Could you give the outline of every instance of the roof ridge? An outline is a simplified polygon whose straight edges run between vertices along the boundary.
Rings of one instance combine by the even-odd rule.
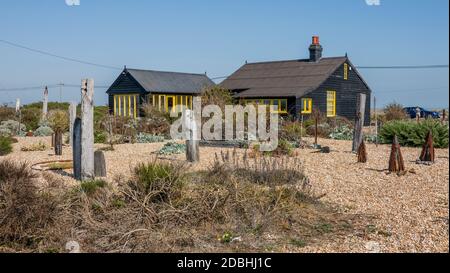
[[[209,77],[206,74],[202,73],[196,73],[182,72],[166,71],[154,70],[142,69],[128,68],[125,70],[129,71],[132,70],[136,71],[151,72],[161,73],[176,74],[189,75],[204,76]]]
[[[284,60],[268,61],[254,62],[250,63],[250,62],[245,65],[259,64],[274,63],[292,62],[305,62],[310,60],[308,59],[293,59],[289,60]],[[345,56],[337,56],[333,57],[324,57],[320,59],[322,60],[336,59],[347,58],[346,56]]]

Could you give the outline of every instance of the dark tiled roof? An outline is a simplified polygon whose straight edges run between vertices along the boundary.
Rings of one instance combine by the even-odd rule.
[[[264,97],[301,97],[316,89],[334,73],[347,59],[346,57],[335,57],[333,58],[323,58],[318,62],[311,62],[308,60],[299,60],[281,61],[257,63],[250,63],[243,66],[220,84],[223,88],[239,92],[234,97],[241,98]]]
[[[168,72],[145,70],[127,69],[131,76],[148,92],[174,93],[191,94],[199,93],[205,88],[216,84],[204,74],[194,74],[186,73]]]

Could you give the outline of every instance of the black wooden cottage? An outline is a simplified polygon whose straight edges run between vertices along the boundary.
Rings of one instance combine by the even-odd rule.
[[[314,35],[312,44],[309,49],[310,53],[310,59],[253,63],[247,63],[221,83],[222,87],[231,91],[236,99],[249,103],[253,103],[277,106],[278,112],[285,115],[290,115],[298,118],[302,115],[307,118],[316,109],[330,117],[342,116],[351,120],[356,118],[356,108],[358,94],[363,93],[367,95],[365,121],[365,125],[370,125],[371,90],[347,56],[342,57],[322,58],[323,49],[319,42],[319,38]]]
[[[131,69],[125,68],[113,84],[107,91],[109,99],[109,105],[110,113],[116,116],[132,117],[137,118],[142,114],[141,107],[144,103],[150,103],[161,111],[170,111],[177,105],[185,105],[191,109],[193,97],[200,95],[203,89],[215,85],[213,81],[204,74],[195,74]]]

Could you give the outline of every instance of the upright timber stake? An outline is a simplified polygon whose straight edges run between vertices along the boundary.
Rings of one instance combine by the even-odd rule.
[[[195,115],[193,111],[189,110],[185,110],[183,117],[184,121],[184,125],[186,136],[186,155],[187,161],[194,163],[200,161],[199,146],[199,141],[198,130]]]
[[[107,175],[106,166],[106,162],[104,154],[102,151],[95,151],[94,156],[95,174],[96,177],[106,177]]]
[[[425,143],[423,147],[423,149],[420,156],[420,161],[423,162],[434,163],[435,161],[435,150],[433,140],[432,130],[427,135]]]
[[[355,123],[355,128],[353,140],[353,145],[352,150],[355,154],[363,141],[363,130],[365,118],[366,102],[366,94],[359,94],[357,108],[357,113]]]
[[[57,130],[54,135],[54,141],[55,155],[58,156],[62,156],[63,150],[62,152],[63,142],[63,135],[61,131],[62,130]]]
[[[367,153],[366,146],[364,140],[363,140],[358,150],[358,163],[367,163]]]
[[[70,143],[70,146],[73,147],[73,137],[74,125],[77,113],[77,106],[75,102],[71,102],[69,108],[69,116],[70,120],[69,129],[70,135],[69,139]]]
[[[74,173],[74,177],[77,181],[82,179],[81,172],[81,133],[81,120],[80,118],[76,118],[74,124],[72,139],[73,139],[73,159]]]
[[[94,107],[94,81],[91,79],[82,80],[81,91],[81,179],[82,181],[91,179],[95,178],[94,155],[94,125],[93,123],[94,115],[93,111]]]
[[[43,121],[47,120],[48,112],[48,88],[46,85],[44,92],[43,104],[42,115],[42,121]]]
[[[389,172],[391,173],[395,173],[399,174],[405,171],[405,167],[403,158],[400,147],[399,141],[397,136],[394,136],[391,152],[389,163]]]

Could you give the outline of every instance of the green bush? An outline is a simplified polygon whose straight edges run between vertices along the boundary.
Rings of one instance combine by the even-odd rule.
[[[10,137],[4,137],[0,136],[0,156],[3,156],[8,154],[12,152],[13,148],[12,147],[12,141]]]
[[[186,152],[186,145],[184,144],[179,144],[177,143],[171,142],[164,145],[164,146],[159,152],[160,155],[168,155],[181,154]]]
[[[16,121],[12,120],[8,120],[6,121],[2,121],[0,125],[0,135],[5,136],[9,136],[16,135],[19,128],[19,136],[24,136],[26,133],[26,127],[24,124],[20,123],[20,124]]]
[[[129,186],[141,193],[150,197],[150,202],[166,202],[172,198],[179,195],[183,187],[185,176],[183,168],[175,164],[168,163],[157,161],[138,165],[134,171],[135,179]]]
[[[139,143],[155,143],[164,142],[165,140],[164,136],[153,135],[151,134],[139,133],[136,138],[136,142]]]
[[[15,118],[15,109],[10,107],[2,106],[0,108],[0,122],[2,121],[11,120]]]
[[[105,181],[101,180],[93,180],[89,181],[86,181],[81,183],[81,190],[87,194],[90,195],[94,193],[99,189],[101,188],[105,188],[107,185],[107,183]]]
[[[344,125],[334,129],[332,133],[331,133],[329,137],[332,139],[337,140],[352,140],[354,131],[348,125]]]
[[[22,109],[22,123],[25,124],[28,131],[34,131],[39,127],[39,123],[41,119],[42,114],[42,110],[37,108],[26,108]]]
[[[284,123],[281,129],[280,136],[281,139],[288,141],[296,142],[300,140],[301,140],[302,137],[306,135],[306,130],[301,127],[301,123],[296,121],[291,122],[291,121]]]
[[[385,121],[404,120],[408,118],[407,114],[404,109],[403,105],[399,104],[394,102],[395,103],[388,104],[384,109],[384,119]]]
[[[66,132],[69,130],[69,116],[67,111],[59,110],[53,110],[49,112],[48,119],[49,124],[53,131],[57,131]]]
[[[39,137],[52,136],[53,133],[54,135],[54,131],[48,126],[41,126],[34,132],[34,136]]]
[[[392,121],[385,124],[382,128],[380,134],[380,138],[381,142],[387,144],[392,143],[395,134],[397,135],[400,145],[411,147],[419,147],[423,145],[425,141],[425,138],[429,131],[432,131],[435,148],[449,148],[449,129],[447,125],[442,125],[439,121],[431,120],[427,120],[420,123],[409,121]]]
[[[94,134],[94,142],[98,144],[105,144],[107,141],[108,137],[106,133],[102,131],[95,131]]]

